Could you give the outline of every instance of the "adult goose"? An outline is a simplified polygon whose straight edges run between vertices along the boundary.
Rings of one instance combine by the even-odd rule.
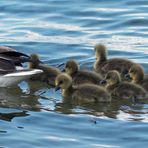
[[[11,48],[3,46],[0,46],[0,87],[9,87],[14,85],[22,81],[23,80],[29,79],[29,78],[34,76],[35,75],[43,72],[42,70],[36,69],[25,69],[22,67],[22,63],[24,62],[28,62],[30,61],[30,57],[24,53],[18,52]],[[19,69],[18,67],[19,65]]]
[[[30,56],[28,56],[28,55],[21,52],[19,52],[12,48],[4,46],[0,46],[0,57],[2,57],[10,60],[17,66],[22,66],[22,63],[27,62],[31,61],[30,60]]]

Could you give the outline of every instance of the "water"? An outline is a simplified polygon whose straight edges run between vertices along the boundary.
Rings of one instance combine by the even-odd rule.
[[[92,68],[92,65],[95,60],[93,49],[95,44],[100,42],[105,44],[109,51],[109,58],[117,56],[122,57],[126,57],[138,63],[142,64],[147,72],[148,44],[148,0],[122,0],[118,1],[112,0],[82,0],[78,1],[62,0],[27,0],[23,1],[17,0],[1,0],[0,9],[0,44],[12,47],[18,50],[29,54],[34,53],[38,53],[42,59],[46,64],[56,66],[70,59],[74,59],[78,61],[82,68]],[[20,85],[20,89],[16,88],[10,89],[1,89],[0,96],[0,147],[4,148],[37,147],[53,147],[90,148],[129,148],[133,147],[137,148],[141,147],[146,148],[148,144],[148,105],[144,103],[135,104],[129,101],[127,102],[115,101],[110,104],[89,104],[75,105],[64,102],[59,91],[56,93],[54,89],[50,89],[46,84],[36,83],[29,89],[29,84],[23,81]]]

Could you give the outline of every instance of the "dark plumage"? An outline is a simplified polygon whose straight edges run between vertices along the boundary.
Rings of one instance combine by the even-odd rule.
[[[63,74],[58,75],[55,81],[56,86],[58,89],[61,88],[63,97],[67,98],[71,98],[73,101],[78,100],[76,101],[87,102],[107,102],[111,101],[111,97],[109,93],[103,87],[92,84],[84,84],[77,86],[74,87],[72,84],[72,78],[68,75],[65,73],[61,73]]]
[[[27,62],[31,61],[30,60],[30,57],[27,55],[23,53],[19,52],[18,53],[15,49],[8,47],[4,46],[0,46],[0,58],[4,58],[14,63],[15,66],[22,66],[22,63]]]
[[[65,67],[65,72],[72,77],[73,81],[73,85],[79,85],[85,83],[99,84],[98,85],[100,84],[100,80],[102,80],[102,76],[99,74],[95,72],[86,70],[79,70],[79,66],[76,61],[72,60],[70,60],[66,62]]]
[[[13,86],[24,80],[26,80],[32,77],[34,77],[34,75],[42,73],[42,70],[32,69],[24,69],[22,65],[23,62],[28,62],[30,61],[30,57],[28,55],[18,52],[11,48],[3,46],[0,46],[0,87],[8,87]]]

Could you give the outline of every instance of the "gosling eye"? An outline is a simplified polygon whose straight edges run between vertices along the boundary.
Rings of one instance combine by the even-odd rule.
[[[59,85],[60,85],[64,82],[62,81],[63,80],[59,81]]]

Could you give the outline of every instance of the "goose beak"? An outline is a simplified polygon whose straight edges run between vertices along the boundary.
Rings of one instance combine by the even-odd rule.
[[[55,91],[57,91],[61,88],[58,86],[56,88],[55,86]]]

